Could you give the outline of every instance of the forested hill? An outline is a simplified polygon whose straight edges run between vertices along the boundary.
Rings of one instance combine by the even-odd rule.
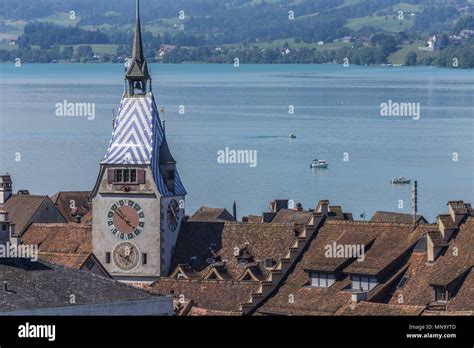
[[[249,62],[284,63],[331,62],[347,57],[357,64],[381,64],[385,63],[446,65],[453,54],[460,56],[462,66],[470,66],[471,57],[465,47],[473,47],[469,30],[474,30],[474,0],[339,0],[142,0],[142,18],[147,46],[147,55],[152,60],[176,62],[185,61],[230,62],[237,53]],[[134,17],[134,0],[0,0],[0,41],[0,60],[11,60],[15,56],[34,61],[62,60],[73,61],[117,61],[130,49]],[[443,41],[443,45],[431,52],[420,50],[434,34]]]

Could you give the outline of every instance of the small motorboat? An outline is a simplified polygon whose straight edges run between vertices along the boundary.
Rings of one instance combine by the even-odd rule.
[[[396,177],[398,178],[393,178],[391,181],[392,184],[408,184],[412,181],[411,180],[404,177]]]
[[[322,160],[314,159],[310,164],[310,168],[326,168],[328,167],[328,163],[324,160]]]
[[[292,133],[290,133],[288,137],[291,139],[295,139],[296,137],[296,135]]]

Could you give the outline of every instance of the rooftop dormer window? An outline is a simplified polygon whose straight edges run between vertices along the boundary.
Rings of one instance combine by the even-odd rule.
[[[352,276],[351,277],[351,286],[352,290],[365,291],[369,291],[376,287],[378,284],[376,277],[370,276],[366,276],[354,275]]]
[[[310,272],[311,287],[324,288],[328,288],[335,283],[335,277],[333,273],[319,272]]]
[[[445,287],[441,286],[436,286],[434,287],[435,295],[435,300],[436,302],[445,303],[450,299],[450,294],[448,290]]]
[[[401,289],[404,288],[409,278],[409,276],[408,275],[404,275],[401,279],[397,286],[397,289]]]

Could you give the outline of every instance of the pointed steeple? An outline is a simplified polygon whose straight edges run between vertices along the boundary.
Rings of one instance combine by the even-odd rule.
[[[135,89],[139,89],[145,94],[148,81],[150,77],[147,63],[144,56],[141,29],[139,0],[136,0],[136,19],[135,28],[134,43],[133,48],[132,57],[129,61],[128,68],[126,74],[126,78],[129,83],[129,95],[135,95]]]
[[[139,0],[136,0],[136,15],[135,30],[134,43],[133,50],[132,59],[136,59],[143,64],[144,60],[145,62],[143,51],[143,47],[141,34],[141,30]]]

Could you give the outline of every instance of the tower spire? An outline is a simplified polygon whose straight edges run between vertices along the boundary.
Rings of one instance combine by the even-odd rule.
[[[132,59],[136,59],[142,63],[145,61],[143,51],[143,46],[141,32],[140,11],[140,0],[136,0],[136,16],[135,27],[134,46],[133,48]]]
[[[140,10],[140,5],[139,0],[136,0],[136,14],[135,31],[133,48],[132,57],[129,61],[128,68],[126,74],[126,78],[129,83],[129,95],[135,95],[135,89],[138,89],[142,91],[142,94],[146,92],[147,83],[150,78],[147,63],[144,56],[143,49],[142,37],[141,33]]]

